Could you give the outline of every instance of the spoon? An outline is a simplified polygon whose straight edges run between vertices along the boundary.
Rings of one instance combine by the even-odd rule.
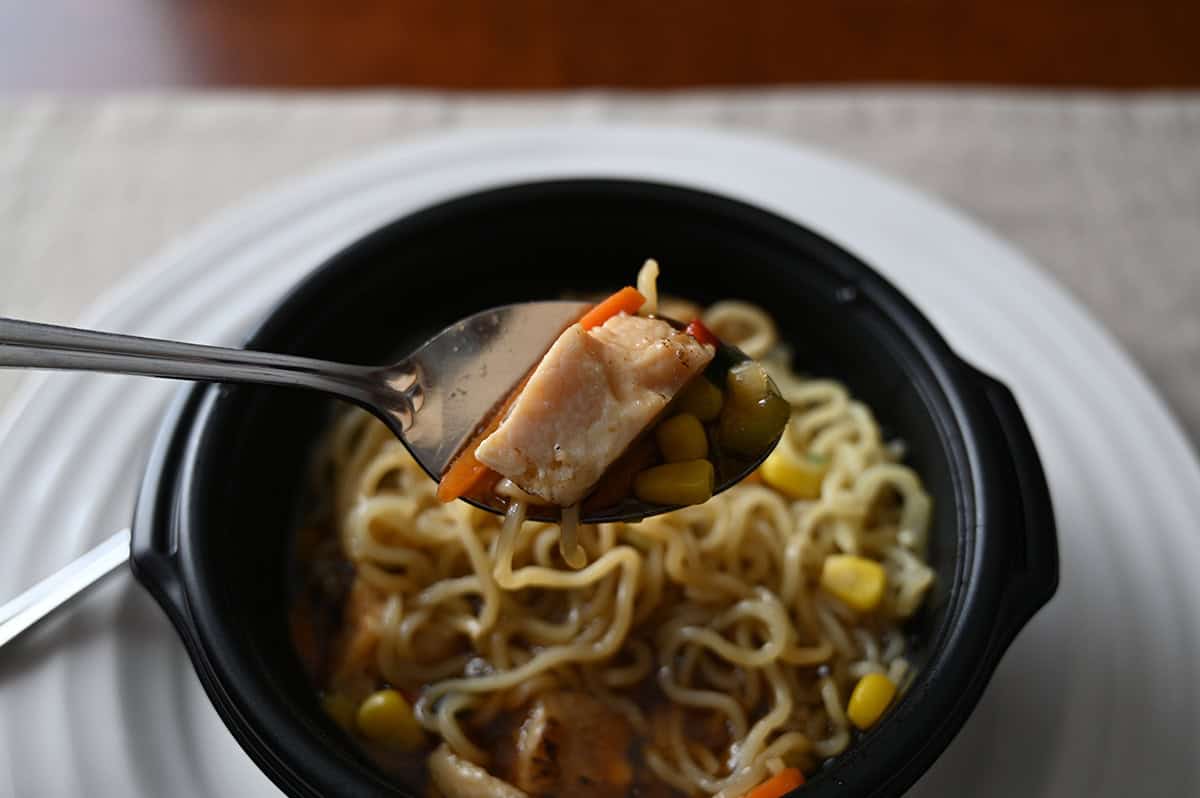
[[[389,427],[431,477],[438,480],[461,449],[515,387],[535,367],[561,333],[589,309],[589,303],[573,301],[546,301],[512,304],[479,312],[447,327],[403,360],[387,366],[350,365],[298,356],[185,343],[0,318],[0,367],[98,371],[201,381],[250,383],[305,388],[337,396],[369,410]],[[581,522],[633,521],[674,509],[631,499],[597,512],[584,512]],[[723,469],[713,492],[719,492],[745,478],[771,450],[769,445],[760,457],[738,461],[734,469]],[[714,360],[728,365],[748,359],[740,349],[722,344]],[[478,497],[463,497],[474,506],[503,515],[508,506],[497,496],[492,503]]]
[[[546,301],[508,305],[477,313],[448,327],[403,360],[388,366],[351,365],[297,356],[184,343],[0,318],[0,367],[97,371],[212,382],[235,382],[306,388],[343,398],[373,413],[391,429],[430,476],[437,480],[464,445],[521,380],[537,364],[564,329],[579,319],[591,305],[572,301]],[[129,530],[122,531],[0,607],[0,647],[128,561]],[[596,514],[585,513],[582,522],[632,521],[674,509],[630,499]],[[738,468],[723,473],[713,492],[720,492],[744,478],[766,457],[773,445],[756,458],[736,463]],[[740,349],[722,344],[714,361],[728,365],[749,359]],[[487,511],[503,514],[508,508],[472,497],[465,500]]]

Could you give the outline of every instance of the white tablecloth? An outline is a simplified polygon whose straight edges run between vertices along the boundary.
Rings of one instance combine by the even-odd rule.
[[[662,122],[748,130],[826,149],[900,177],[966,210],[1029,253],[1080,298],[1121,341],[1159,387],[1195,441],[1200,439],[1200,94],[1102,95],[977,92],[786,90],[782,91],[491,96],[420,93],[320,94],[194,94],[97,98],[37,97],[0,99],[0,315],[70,323],[86,305],[174,237],[259,188],[380,145],[471,124],[527,124],[550,120]],[[0,407],[11,396],[20,375],[0,371]]]

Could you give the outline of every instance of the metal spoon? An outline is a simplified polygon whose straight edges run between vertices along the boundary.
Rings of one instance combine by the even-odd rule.
[[[168,341],[0,318],[0,367],[99,371],[201,381],[249,383],[305,388],[337,396],[369,410],[388,426],[436,480],[478,425],[545,354],[559,334],[588,310],[586,302],[556,301],[514,304],[483,311],[449,326],[400,362],[383,366],[350,365],[298,356]]]
[[[365,408],[385,423],[433,478],[438,480],[460,449],[520,381],[537,364],[560,334],[590,307],[586,302],[547,301],[514,304],[483,311],[449,326],[400,362],[384,366],[351,365],[291,355],[177,342],[0,318],[0,366],[109,372],[201,381],[250,383],[305,388],[337,396]],[[596,514],[585,511],[582,522],[637,520],[671,508],[632,501]],[[737,468],[721,473],[717,493],[748,475],[762,458],[737,462]],[[728,366],[748,358],[737,348],[722,344],[715,360]],[[500,499],[489,505],[475,497],[466,499],[477,506],[502,515],[508,507]]]
[[[0,367],[98,371],[202,381],[252,383],[312,389],[348,400],[372,412],[389,427],[435,480],[486,418],[540,360],[564,329],[581,317],[590,305],[570,300],[513,304],[480,312],[451,325],[400,362],[382,367],[343,364],[296,356],[176,342],[0,318]],[[124,532],[0,608],[0,646],[128,559],[128,535]],[[598,515],[585,513],[582,522],[635,520],[673,509],[629,500]],[[769,446],[760,457],[737,463],[738,469],[720,474],[717,493],[746,477],[771,450]],[[728,364],[747,359],[744,352],[724,345],[717,356]],[[466,499],[484,509],[503,514],[505,505]]]

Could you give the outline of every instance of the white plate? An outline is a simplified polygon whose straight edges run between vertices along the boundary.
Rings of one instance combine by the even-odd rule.
[[[514,181],[567,176],[620,176],[673,182],[738,197],[800,221],[843,244],[900,285],[969,361],[1005,380],[1019,398],[1046,466],[1060,529],[1063,580],[1058,595],[1018,638],[963,732],[912,792],[916,796],[1188,796],[1200,794],[1200,666],[1200,468],[1179,427],[1125,353],[1065,294],[1018,253],[964,217],[917,192],[827,156],[747,137],[670,128],[618,127],[548,127],[524,130],[478,130],[400,146],[299,181],[224,215],[167,251],[81,321],[89,326],[208,342],[235,343],[287,286],[330,253],[385,220],[455,194]],[[130,578],[121,577],[0,655],[0,795],[248,796],[275,792],[228,735],[206,698],[168,622]],[[173,386],[149,380],[56,374],[33,381],[0,422],[0,597],[10,596],[127,523],[146,447]]]

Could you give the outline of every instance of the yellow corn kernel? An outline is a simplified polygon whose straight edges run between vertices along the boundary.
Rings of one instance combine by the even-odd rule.
[[[655,437],[660,451],[666,461],[670,463],[703,459],[708,455],[708,443],[706,433],[698,418],[688,413],[682,413],[660,423],[655,429]]]
[[[702,376],[698,376],[689,383],[678,396],[676,400],[676,406],[682,412],[690,413],[702,422],[709,422],[717,418],[721,411],[723,404],[723,396],[721,390],[706,378]]]
[[[761,469],[763,479],[769,485],[795,499],[815,499],[819,497],[823,480],[828,470],[828,459],[818,455],[798,452],[786,435],[762,464]]]
[[[693,460],[657,466],[638,473],[634,480],[634,495],[644,502],[666,505],[690,505],[702,503],[712,497],[715,475],[712,463],[707,460]]]
[[[353,730],[355,722],[355,707],[352,701],[344,695],[336,693],[329,693],[322,697],[322,705],[326,713],[342,728],[346,730]]]
[[[847,716],[854,725],[861,730],[866,730],[875,724],[894,699],[896,692],[896,685],[885,675],[878,673],[870,673],[861,678],[852,692],[847,707]]]
[[[358,729],[367,739],[395,749],[410,751],[419,748],[424,743],[425,735],[408,702],[398,691],[385,689],[376,692],[366,698],[358,708],[356,719]]]
[[[832,554],[825,558],[820,579],[821,586],[829,593],[857,611],[870,612],[879,606],[885,592],[887,579],[885,570],[880,563],[860,556],[845,554]]]

